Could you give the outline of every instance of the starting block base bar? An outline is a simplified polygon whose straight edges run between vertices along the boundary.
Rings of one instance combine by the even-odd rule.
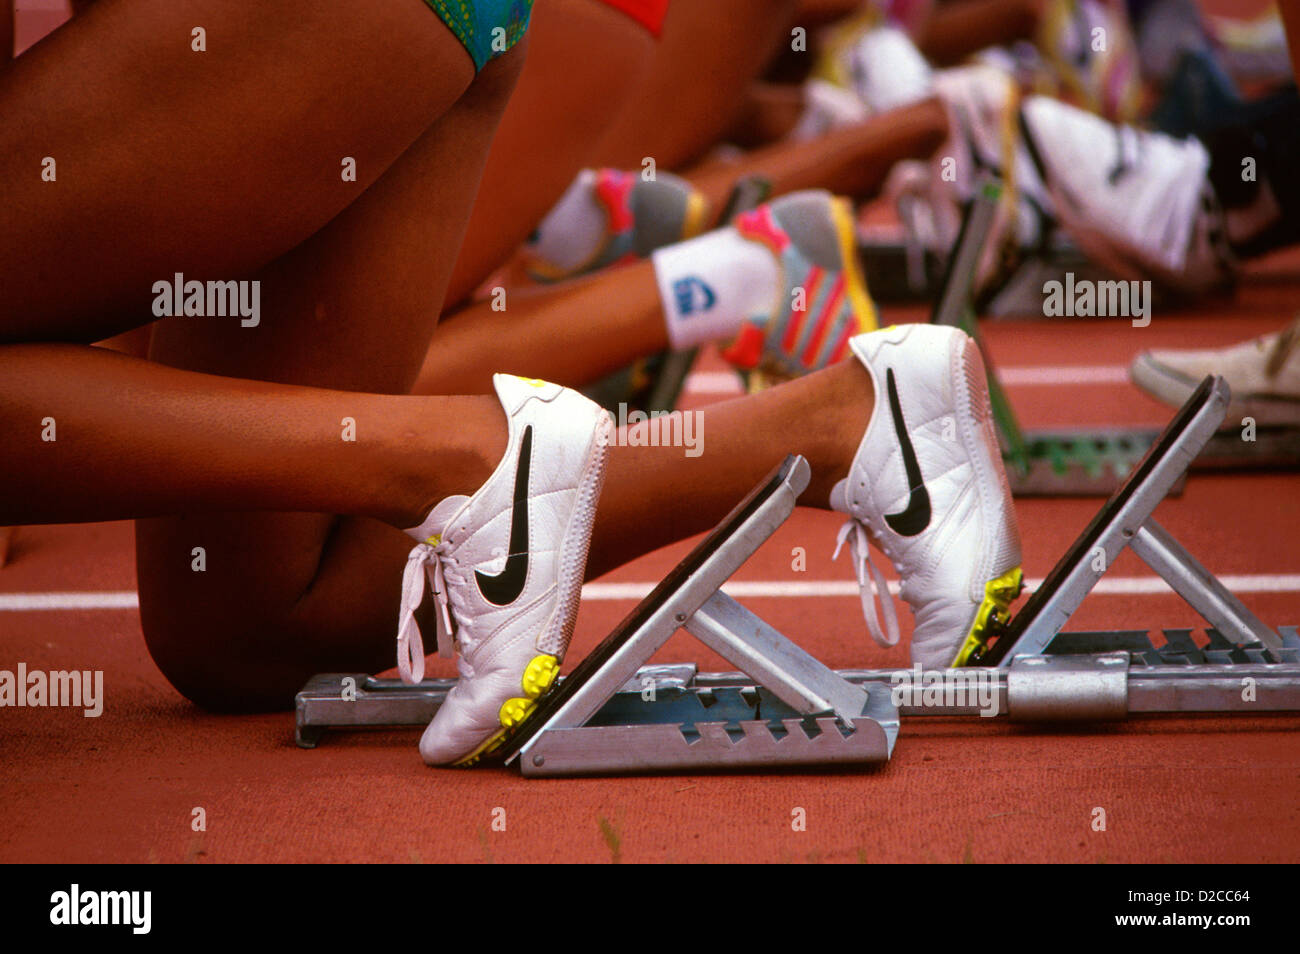
[[[586,724],[590,731],[558,733],[541,764],[520,765],[525,775],[549,775],[698,768],[702,755],[714,766],[808,765],[884,761],[892,749],[890,695],[896,684],[914,677],[914,670],[838,669],[835,676],[869,693],[868,715],[881,729],[880,734],[862,718],[848,735],[834,717],[804,717],[742,672],[700,673],[694,664],[643,665]],[[1165,630],[1161,647],[1144,630],[1059,633],[1042,656],[1018,656],[1009,667],[951,670],[972,686],[983,680],[995,695],[995,715],[1020,722],[1094,722],[1157,714],[1259,714],[1300,711],[1300,634],[1291,626],[1281,628],[1282,662],[1267,662],[1268,652],[1262,645],[1237,646],[1210,629],[1207,643],[1199,646],[1188,629]],[[315,748],[325,731],[361,727],[425,727],[456,680],[431,678],[415,685],[359,674],[324,674],[314,677],[298,696],[296,741],[300,747]],[[921,701],[897,707],[897,716],[980,716],[984,708],[976,703],[927,705]],[[629,751],[639,754],[631,765]]]

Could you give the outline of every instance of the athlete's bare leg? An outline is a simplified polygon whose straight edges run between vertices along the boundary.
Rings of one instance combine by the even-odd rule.
[[[293,0],[252,11],[202,0],[140,3],[96,5],[0,73],[0,178],[15,184],[0,207],[0,405],[6,433],[0,492],[7,521],[81,520],[182,511],[238,510],[243,516],[194,516],[145,524],[139,533],[142,613],[147,638],[162,668],[183,691],[214,704],[256,704],[255,649],[260,648],[270,683],[285,679],[284,656],[295,641],[318,641],[325,657],[340,644],[380,664],[379,641],[356,640],[359,612],[373,635],[380,614],[394,619],[404,537],[381,520],[406,526],[445,493],[474,490],[505,447],[503,421],[493,399],[430,400],[343,393],[362,390],[399,396],[409,388],[428,343],[490,141],[519,68],[520,51],[492,63],[477,77],[465,49],[424,3],[380,0],[360,8]],[[154,282],[180,271],[195,277],[261,281],[262,322],[245,329],[236,318],[174,319],[159,328],[157,356],[181,371],[58,340],[87,342],[150,321]],[[332,559],[362,541],[359,579],[331,577]],[[209,541],[206,572],[179,572],[196,534]],[[239,612],[203,633],[201,606]],[[427,487],[400,492],[398,456]],[[207,29],[208,52],[190,50],[194,24]],[[360,486],[389,465],[398,467],[369,492]],[[343,441],[344,416],[357,421],[357,442]],[[467,421],[467,432],[434,427],[437,420]],[[58,173],[42,180],[44,154],[56,159]],[[301,515],[312,510],[358,515],[344,519]],[[356,161],[356,183],[342,175],[346,160]],[[67,82],[73,74],[96,76],[90,85]],[[195,375],[194,370],[279,384]],[[246,514],[268,508],[297,514]]]
[[[587,576],[594,577],[659,547],[711,528],[766,474],[791,452],[808,458],[813,479],[800,499],[801,505],[828,508],[832,486],[846,476],[875,404],[870,378],[856,360],[850,359],[818,372],[752,395],[708,406],[698,413],[697,433],[704,436],[699,457],[686,457],[683,447],[614,447],[610,454],[607,481],[592,540]]]
[[[656,51],[655,41],[647,31],[624,14],[596,0],[546,0],[535,5],[529,33],[529,56],[494,140],[465,238],[449,285],[447,304],[458,305],[497,269],[529,235],[584,166],[590,164],[602,131],[614,122],[628,96],[643,77]]]
[[[874,116],[860,124],[834,130],[811,142],[780,142],[754,150],[735,162],[711,163],[697,171],[686,171],[685,176],[710,199],[712,207],[720,210],[737,178],[758,175],[771,183],[774,196],[809,188],[823,188],[858,200],[876,196],[894,164],[903,159],[928,157],[947,138],[947,112],[937,98]]]
[[[667,348],[667,336],[652,264],[644,262],[601,272],[553,286],[512,289],[507,293],[505,311],[497,310],[490,299],[471,304],[450,316],[438,327],[414,391],[423,394],[489,393],[492,370],[520,370],[567,386],[582,387],[636,359]],[[805,188],[823,187],[861,199],[875,194],[898,159],[928,156],[947,136],[946,114],[936,99],[878,116],[859,126],[836,131],[815,143],[780,144],[755,152],[736,163],[687,174],[690,181],[708,195],[716,212],[738,177],[755,174],[768,179],[777,195]]]
[[[961,0],[951,3],[935,4],[914,38],[920,51],[936,66],[955,65],[966,57],[987,47],[1011,44],[1018,40],[1035,38],[1043,15],[1044,0]]]
[[[670,5],[652,70],[630,98],[618,120],[606,134],[592,165],[638,170],[646,157],[654,159],[658,169],[679,169],[700,158],[733,124],[744,105],[747,88],[762,72],[770,56],[790,35],[787,23],[795,7],[795,0],[712,0],[708,3],[685,0]]]
[[[418,394],[490,394],[493,371],[524,373],[571,387],[582,387],[640,358],[664,350],[669,344],[652,263],[645,261],[549,286],[525,287],[507,292],[505,311],[494,310],[490,301],[477,302],[445,320],[437,330],[413,391]]]
[[[258,273],[265,288],[273,289],[259,336],[235,324],[170,322],[156,328],[151,355],[155,360],[198,371],[349,391],[406,394],[427,349],[454,260],[446,251],[460,243],[492,135],[516,77],[521,49],[485,66],[467,93],[415,143],[365,195],[308,241]],[[136,526],[142,621],[152,655],[174,684],[188,695],[213,707],[283,704],[302,681],[324,663],[378,670],[391,665],[402,570],[412,541],[386,521],[326,515],[340,508],[314,508],[318,513],[207,514],[143,521]],[[480,398],[491,405],[492,420],[437,414],[420,423],[398,424],[410,442],[448,439],[482,449],[494,466],[504,451],[505,421],[495,398]],[[424,460],[432,489],[419,511],[397,526],[416,526],[438,499],[442,454]],[[194,574],[186,556],[196,546],[206,546],[207,571]],[[487,470],[468,493],[487,479]]]
[[[0,341],[99,340],[152,320],[152,284],[179,271],[200,279],[240,277],[266,265],[320,229],[373,183],[465,91],[475,73],[462,45],[423,2],[376,0],[360,5],[291,0],[269,4],[233,5],[216,0],[135,0],[97,4],[27,51],[0,74],[0,178],[7,186],[0,207]],[[206,52],[192,50],[195,25],[206,30]],[[356,181],[345,181],[342,172],[345,159],[355,160]]]
[[[14,0],[0,0],[0,68],[14,56],[15,26]]]

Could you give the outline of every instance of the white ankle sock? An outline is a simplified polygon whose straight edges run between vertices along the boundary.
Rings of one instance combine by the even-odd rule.
[[[760,243],[743,238],[734,228],[728,227],[657,250],[652,257],[670,343],[673,350],[683,350],[734,335],[746,320],[769,313],[781,292],[781,269],[773,253]]]
[[[594,194],[597,177],[595,170],[586,169],[582,171],[538,227],[536,238],[530,244],[530,251],[543,261],[561,270],[571,270],[583,266],[597,254],[606,235],[606,213]]]

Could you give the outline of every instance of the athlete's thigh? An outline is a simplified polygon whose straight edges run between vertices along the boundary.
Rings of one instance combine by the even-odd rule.
[[[409,389],[425,355],[492,134],[519,67],[514,53],[488,64],[465,96],[421,137],[364,196],[299,248],[256,274],[262,289],[262,315],[256,327],[221,319],[164,319],[155,328],[151,357],[173,366],[252,379],[401,395]],[[361,628],[390,604],[394,613],[406,544],[401,534],[374,522],[320,515],[255,513],[191,516],[137,523],[137,561],[143,612],[149,623],[151,645],[170,637],[166,621],[184,618],[193,606],[211,607],[211,614],[194,622],[214,639],[228,639],[229,621],[284,620],[284,640],[294,641],[305,628],[326,639]],[[354,558],[351,579],[334,571],[329,580],[344,583],[325,592],[321,574],[327,562]],[[208,554],[205,573],[193,573],[188,556],[197,545]],[[310,644],[266,647],[267,657],[312,651]],[[355,420],[356,453],[365,454],[365,420]],[[431,420],[429,427],[454,427],[456,422]]]
[[[581,168],[590,163],[602,132],[611,125],[650,64],[656,46],[649,31],[601,0],[549,0],[536,6],[530,31],[528,59],[495,139],[447,296],[447,305],[459,304],[498,268],[531,233]]]
[[[780,41],[789,38],[789,25],[796,6],[795,0],[678,0],[670,5],[653,66],[602,141],[597,157],[600,164],[625,168],[638,167],[644,157],[653,157],[661,168],[679,168],[698,157],[735,123],[750,85],[761,72]]]
[[[63,339],[94,341],[152,320],[153,284],[181,272],[202,279],[240,279],[297,245],[345,208],[460,97],[474,76],[473,64],[452,32],[422,0],[278,0],[274,3],[229,3],[224,0],[102,0],[0,71],[0,181],[6,184],[0,208],[0,342]],[[357,182],[343,181],[344,160],[354,161]]]

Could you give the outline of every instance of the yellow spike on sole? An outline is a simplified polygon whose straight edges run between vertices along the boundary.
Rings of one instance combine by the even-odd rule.
[[[555,681],[559,673],[559,661],[554,655],[539,655],[532,660],[526,668],[521,679],[521,686],[528,699],[535,699],[548,689]],[[503,721],[503,725],[508,724]]]
[[[984,599],[969,632],[951,665],[954,669],[967,665],[975,652],[986,647],[989,636],[990,623],[994,620],[1005,623],[1009,617],[1008,608],[1020,593],[1023,587],[1022,569],[1018,566],[986,583]]]
[[[526,720],[536,708],[538,698],[552,686],[559,674],[560,664],[559,659],[552,655],[544,654],[532,658],[521,678],[521,688],[526,697],[513,697],[503,702],[497,718],[503,728],[492,735],[474,751],[453,764],[459,767],[470,767],[501,746],[517,727]]]

